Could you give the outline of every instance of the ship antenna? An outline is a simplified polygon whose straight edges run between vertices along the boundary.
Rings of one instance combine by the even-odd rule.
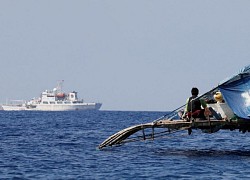
[[[57,90],[58,92],[62,92],[62,87],[64,80],[59,80],[57,84]]]

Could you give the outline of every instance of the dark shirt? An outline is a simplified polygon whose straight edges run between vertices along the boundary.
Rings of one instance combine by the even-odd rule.
[[[185,112],[193,112],[197,110],[201,110],[201,107],[206,108],[207,106],[207,105],[204,99],[200,99],[196,97],[198,96],[193,96],[189,98],[188,97],[186,104]]]

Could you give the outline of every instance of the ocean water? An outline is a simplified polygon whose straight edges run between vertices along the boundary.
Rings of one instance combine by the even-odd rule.
[[[190,136],[185,132],[179,132],[168,138],[164,138],[153,140],[128,143],[121,146],[114,147],[98,150],[97,146],[108,137],[118,131],[132,125],[150,122],[165,114],[164,112],[141,112],[119,111],[101,111],[97,112],[91,111],[82,112],[78,111],[74,112],[29,112],[25,111],[15,112],[10,112],[0,111],[0,179],[210,179],[250,179],[250,133],[243,134],[237,131],[230,131],[222,130],[213,134],[205,134],[198,130],[194,130]]]

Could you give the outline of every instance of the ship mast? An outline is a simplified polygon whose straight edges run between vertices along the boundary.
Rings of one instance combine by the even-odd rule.
[[[62,87],[64,80],[59,80],[57,83],[57,87],[56,88],[59,94],[60,93],[62,92]]]

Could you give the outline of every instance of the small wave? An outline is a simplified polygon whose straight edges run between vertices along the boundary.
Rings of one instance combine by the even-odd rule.
[[[214,156],[212,157],[219,156],[250,156],[250,150],[224,150],[206,149],[199,149],[201,150],[192,149],[188,150],[188,149],[183,150],[177,149],[165,149],[167,150],[159,149],[161,150],[157,149],[159,150],[155,150],[155,152],[157,155],[164,156],[174,156],[172,155],[181,156],[186,156],[188,157],[193,156],[197,156],[201,157],[202,155],[203,157],[210,156],[208,157]]]

